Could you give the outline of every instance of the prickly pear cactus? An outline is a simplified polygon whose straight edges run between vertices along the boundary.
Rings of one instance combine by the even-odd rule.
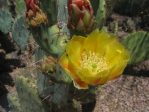
[[[16,86],[18,93],[19,101],[21,105],[20,104],[22,111],[23,112],[31,112],[35,111],[38,112],[45,112],[45,111],[43,107],[42,103],[38,95],[36,83],[34,79],[30,79],[23,76],[18,76],[16,79]]]
[[[26,49],[26,44],[31,36],[37,42],[38,46],[33,53],[32,61],[35,62],[34,71],[30,71],[28,66],[19,72],[15,80],[17,93],[9,96],[9,100],[12,111],[17,112],[83,112],[84,107],[90,103],[95,104],[95,96],[99,86],[95,85],[101,85],[116,78],[123,73],[129,59],[129,64],[135,64],[148,59],[149,49],[148,43],[149,41],[149,34],[146,32],[137,32],[129,35],[122,40],[123,46],[114,35],[99,29],[103,29],[106,20],[108,8],[107,6],[108,0],[94,0],[96,1],[83,0],[20,0],[15,1],[15,15],[11,14],[6,1],[2,0],[1,2],[6,5],[0,7],[0,27],[0,31],[7,35],[10,31],[13,39],[22,51]],[[129,49],[128,53],[126,49]],[[109,65],[111,65],[109,69]]]
[[[3,9],[0,8],[0,25],[1,23],[0,27],[0,31],[1,31],[6,34],[7,33],[11,31],[12,19],[13,21],[11,14],[7,8],[5,9],[1,8]]]
[[[123,39],[123,43],[127,48],[131,54],[131,58],[129,63],[132,64],[136,64],[142,61],[144,61],[148,59],[149,59],[149,45],[147,44],[149,40],[149,33],[147,32],[139,31],[141,32],[136,32],[129,35]]]
[[[64,49],[67,42],[69,38],[66,32],[63,31],[57,23],[56,25],[54,25],[48,28],[44,26],[39,28],[36,28],[38,29],[32,32],[34,37],[37,42],[46,52],[56,56],[58,56],[64,52]],[[39,30],[42,32],[37,31]]]
[[[22,50],[25,49],[25,48],[27,44],[28,39],[30,35],[28,29],[27,29],[25,20],[24,16],[19,16],[21,17],[17,17],[12,27],[12,35],[14,40]]]
[[[23,112],[20,105],[19,100],[19,98],[17,92],[14,92],[8,95],[8,100],[10,105],[8,106],[10,106],[10,110],[13,112]]]
[[[97,7],[99,7],[97,11],[96,20],[99,27],[102,27],[104,22],[105,22],[106,16],[106,1],[104,0],[99,0],[99,6]]]

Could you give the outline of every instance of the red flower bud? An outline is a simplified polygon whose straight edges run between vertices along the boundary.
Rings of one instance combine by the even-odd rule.
[[[38,0],[25,0],[27,9],[27,11],[31,10],[35,13],[37,11],[38,7]]]
[[[69,16],[68,21],[68,26],[70,29],[79,31],[88,32],[92,28],[94,20],[93,15],[93,9],[91,5],[89,0],[68,0],[68,12]]]
[[[32,26],[33,27],[39,26],[39,25],[43,23],[46,24],[48,22],[46,14],[42,11],[43,10],[39,8],[39,1],[37,0],[25,0],[27,10],[26,15],[28,24]]]

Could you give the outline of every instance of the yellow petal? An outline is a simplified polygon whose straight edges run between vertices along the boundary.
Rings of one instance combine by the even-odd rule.
[[[102,84],[106,82],[108,78],[108,75],[109,71],[107,70],[105,70],[95,74],[91,73],[88,69],[82,69],[79,71],[79,75],[80,79],[90,85]]]
[[[109,77],[109,80],[115,79],[117,77],[121,75],[128,62],[128,59],[130,58],[125,59],[127,58],[123,55],[125,54],[117,54],[117,57],[114,57],[112,60],[110,65],[113,66],[113,70],[112,68],[110,75],[111,74]]]
[[[77,74],[79,67],[75,66],[73,63],[72,64],[70,60],[68,67],[68,71],[69,69],[70,74],[69,74],[73,81],[75,87],[79,89],[87,89],[88,88],[88,84],[81,80],[78,73]]]
[[[88,36],[88,37],[85,41],[84,46],[86,50],[90,50],[95,52],[101,55],[104,55],[105,54],[105,50],[107,46],[112,40],[113,39],[109,37],[111,36],[107,33],[103,31],[96,30],[94,31],[89,35]]]
[[[60,57],[59,62],[60,66],[64,68],[67,73],[69,73],[68,67],[68,63],[69,63],[68,57],[66,53],[65,53]]]
[[[87,89],[88,88],[88,84],[84,83],[86,82],[81,81],[81,80],[78,76],[76,72],[78,71],[76,67],[74,67],[76,66],[72,64],[71,61],[68,60],[68,57],[66,53],[64,53],[59,60],[59,63],[64,69],[71,78],[72,79],[74,84],[76,88],[81,89]]]
[[[111,80],[116,78],[120,76],[123,72],[128,62],[128,60],[121,59],[123,58],[121,57],[117,58],[117,59],[114,63],[113,61],[114,64],[112,70],[110,72],[110,76],[109,74],[108,80]]]
[[[83,49],[83,46],[82,46],[84,42],[85,38],[80,36],[73,36],[73,37],[69,42],[66,47],[66,52],[68,56],[68,57],[74,64],[79,66],[80,65],[79,61],[81,57],[81,53]]]
[[[98,30],[96,30],[89,35],[87,37],[85,40],[84,45],[83,44],[84,49],[88,51],[88,50],[93,51],[95,50],[98,43],[97,40],[96,36],[97,37],[96,33],[97,35]]]
[[[107,61],[112,69],[111,70],[108,80],[111,80],[121,75],[123,71],[126,66],[129,59],[129,54],[125,48],[117,41],[119,40],[114,39],[107,47],[106,51],[105,55],[106,54],[105,56],[107,60]]]

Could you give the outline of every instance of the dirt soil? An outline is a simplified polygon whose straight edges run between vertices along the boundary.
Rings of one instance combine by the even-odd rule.
[[[149,81],[149,77],[143,77],[129,76],[125,76],[125,75],[120,78],[107,84],[102,87],[101,88],[97,95],[97,102],[95,107],[94,112],[149,112],[149,87],[148,89]]]

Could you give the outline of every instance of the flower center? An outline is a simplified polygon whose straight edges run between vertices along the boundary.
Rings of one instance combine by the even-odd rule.
[[[81,58],[81,67],[84,68],[88,69],[89,70],[93,73],[95,73],[95,74],[105,70],[108,69],[108,65],[105,58],[102,56],[98,56],[96,53],[89,51],[86,52],[86,51],[82,53]]]

